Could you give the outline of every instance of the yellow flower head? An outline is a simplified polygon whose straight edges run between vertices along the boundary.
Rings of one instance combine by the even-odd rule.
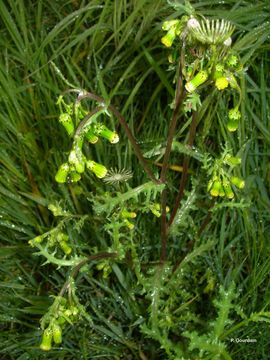
[[[218,90],[222,90],[228,87],[229,83],[227,79],[224,77],[220,77],[218,78],[217,78],[215,82],[215,86],[216,86]]]

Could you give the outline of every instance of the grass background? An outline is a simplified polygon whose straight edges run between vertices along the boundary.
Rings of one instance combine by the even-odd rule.
[[[169,107],[174,93],[173,74],[167,71],[167,51],[160,42],[162,22],[167,18],[178,17],[184,13],[180,5],[175,9],[165,0],[65,1],[7,1],[0,1],[0,208],[0,239],[1,243],[0,282],[0,353],[2,359],[90,359],[94,358],[131,359],[142,358],[141,350],[151,359],[166,359],[159,344],[141,334],[139,326],[147,316],[143,301],[134,302],[129,295],[135,280],[134,274],[116,266],[109,280],[85,275],[78,288],[81,299],[93,316],[94,327],[82,322],[66,329],[62,346],[45,355],[38,348],[40,338],[39,319],[46,311],[51,301],[48,295],[57,294],[65,279],[65,269],[56,270],[52,265],[41,266],[44,259],[34,256],[27,240],[56,226],[56,221],[47,208],[48,204],[60,202],[62,206],[75,214],[81,215],[89,212],[89,203],[84,195],[102,187],[103,183],[86,174],[78,186],[57,185],[53,179],[57,169],[66,157],[70,144],[58,122],[57,96],[71,83],[78,87],[87,89],[112,100],[126,118],[144,152],[164,141],[171,111]],[[218,3],[214,1],[192,1],[195,10],[206,16],[222,17],[233,22],[237,28],[233,36],[237,41],[235,47],[240,53],[247,70],[241,85],[244,95],[242,123],[236,136],[226,139],[234,149],[241,149],[242,161],[241,170],[247,184],[242,197],[251,206],[244,208],[222,208],[215,212],[200,241],[214,240],[216,246],[204,256],[197,273],[203,273],[208,267],[216,284],[226,285],[234,280],[240,293],[238,303],[248,316],[256,311],[269,310],[270,295],[269,278],[269,186],[270,182],[269,69],[270,5],[268,1],[226,1]],[[134,176],[129,185],[136,186],[146,180],[121,130],[117,128],[122,136],[119,144],[115,147],[101,145],[91,148],[88,155],[110,167],[132,169]],[[257,339],[256,345],[227,343],[233,359],[267,359],[270,347],[269,323],[251,323],[235,332],[233,337]],[[109,241],[98,231],[99,222],[86,221],[79,233],[69,228],[69,234],[75,244],[88,254],[95,246],[105,248]],[[143,262],[154,260],[153,251],[159,250],[159,233],[152,230],[159,225],[150,219],[144,219],[135,239],[141,245],[140,256]],[[170,254],[172,258],[182,256],[192,235],[187,228],[171,239]],[[213,148],[225,139],[220,126],[223,117],[221,103],[217,118],[211,125],[209,141]],[[201,197],[202,209],[192,214],[196,226],[200,225],[206,213],[203,203],[207,200]],[[207,319],[210,300],[201,298],[201,315]],[[198,177],[203,182],[206,176],[194,166]],[[179,141],[186,139],[184,134],[179,133]],[[107,321],[111,315],[115,323]],[[182,5],[182,1],[171,2]]]

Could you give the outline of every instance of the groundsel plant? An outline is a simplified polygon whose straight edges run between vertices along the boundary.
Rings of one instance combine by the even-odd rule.
[[[166,32],[160,40],[168,51],[168,69],[174,71],[176,83],[175,97],[172,103],[172,114],[164,149],[158,155],[160,159],[145,159],[143,153],[125,119],[117,108],[96,94],[83,89],[70,89],[63,92],[58,99],[60,125],[64,127],[70,142],[70,149],[55,175],[55,181],[61,186],[68,186],[81,180],[86,172],[99,180],[99,188],[105,188],[87,196],[92,205],[91,211],[103,221],[103,229],[111,239],[111,245],[106,250],[98,249],[90,256],[80,252],[70,240],[66,228],[67,224],[76,220],[76,216],[58,209],[59,224],[52,230],[33,239],[28,243],[39,250],[37,254],[46,257],[46,262],[71,268],[66,283],[41,321],[43,333],[40,348],[45,351],[49,351],[54,344],[59,345],[62,341],[62,332],[65,327],[85,317],[92,324],[91,316],[80,302],[76,292],[76,277],[80,271],[94,264],[98,271],[102,271],[105,279],[110,276],[112,264],[116,262],[124,262],[127,256],[132,258],[133,267],[141,290],[140,296],[145,296],[148,302],[150,318],[141,327],[142,333],[160,343],[170,359],[189,359],[190,353],[199,348],[199,355],[207,358],[218,349],[220,356],[229,359],[225,346],[220,340],[227,324],[228,312],[222,314],[222,304],[226,304],[226,309],[233,307],[232,286],[228,291],[230,297],[229,302],[224,289],[220,289],[219,315],[210,333],[204,336],[209,342],[208,348],[204,343],[204,337],[195,332],[186,331],[181,335],[192,342],[185,348],[172,340],[171,334],[177,335],[178,312],[181,304],[192,300],[192,289],[182,289],[178,282],[193,271],[191,267],[204,252],[210,250],[213,243],[202,244],[194,248],[182,262],[169,259],[167,250],[170,231],[176,218],[181,226],[181,205],[184,201],[185,219],[193,219],[188,215],[189,209],[200,211],[193,200],[184,199],[189,177],[195,173],[189,166],[191,157],[205,173],[205,182],[202,195],[213,207],[216,201],[233,201],[239,197],[245,183],[240,174],[241,150],[234,153],[227,143],[221,144],[218,156],[201,142],[196,143],[196,135],[203,131],[203,139],[207,136],[210,126],[203,121],[207,110],[207,99],[211,96],[217,103],[221,98],[227,105],[227,110],[222,115],[221,129],[230,136],[237,131],[241,116],[240,106],[242,97],[239,81],[244,71],[239,54],[232,49],[233,24],[223,19],[207,19],[191,14],[178,19],[168,20],[163,23],[162,30]],[[101,142],[113,152],[119,141],[129,141],[141,168],[150,180],[131,188],[128,183],[132,176],[132,169],[118,169],[113,166],[109,169],[94,157],[88,158],[89,150]],[[133,235],[140,231],[140,221],[136,220],[145,216],[160,223],[160,254],[157,264],[143,274]],[[182,144],[184,158],[182,166],[170,166],[171,154],[182,148],[173,146],[177,136],[177,123],[181,115],[189,124],[185,144]],[[180,184],[174,183],[168,175],[169,170],[181,172]],[[185,318],[181,317],[180,323],[195,320],[189,309]],[[214,291],[213,281],[210,274],[205,292]],[[193,237],[198,239],[205,227],[204,222]],[[94,215],[85,215],[81,221],[86,221]],[[121,124],[121,138],[116,130]],[[216,114],[212,114],[213,121],[217,121]],[[155,163],[161,167],[159,175]],[[178,188],[177,193],[172,195],[172,190]]]

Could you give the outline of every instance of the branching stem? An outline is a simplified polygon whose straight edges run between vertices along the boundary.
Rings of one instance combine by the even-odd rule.
[[[156,179],[146,160],[144,158],[142,154],[141,150],[134,137],[125,119],[121,114],[112,104],[106,105],[106,101],[103,98],[96,95],[90,92],[82,92],[82,94],[79,94],[77,99],[77,103],[78,103],[85,98],[89,98],[99,103],[106,108],[112,113],[114,114],[123,128],[130,142],[139,161],[144,169],[146,173],[149,177],[154,183],[159,184],[160,180]],[[98,111],[96,107],[96,111],[95,113]]]
[[[96,254],[88,257],[79,262],[72,270],[67,280],[63,286],[59,294],[59,296],[63,296],[67,290],[69,286],[70,282],[71,279],[75,279],[79,272],[81,268],[89,262],[99,260],[101,259],[114,258],[118,256],[118,254],[116,253],[101,252],[101,253]]]

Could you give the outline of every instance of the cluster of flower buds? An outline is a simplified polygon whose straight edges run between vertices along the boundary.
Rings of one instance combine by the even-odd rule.
[[[95,124],[91,125],[84,130],[85,136],[89,142],[93,144],[97,142],[100,136],[101,137],[107,139],[110,143],[115,144],[119,142],[119,137],[117,133],[107,128],[104,124],[98,123],[99,124]]]
[[[80,180],[81,179],[81,175],[85,170],[85,165],[86,159],[82,152],[82,147],[83,139],[79,136],[74,139],[73,146],[68,158],[68,163],[65,163],[61,165],[55,177],[55,180],[60,183],[63,183],[67,181],[72,182],[76,182]]]
[[[70,305],[64,297],[57,297],[57,301],[60,303],[55,314],[53,314],[48,326],[44,329],[40,346],[40,350],[47,351],[51,350],[52,343],[58,344],[56,345],[61,344],[62,340],[62,331],[66,323],[72,323],[78,318],[79,314],[79,310],[75,305]]]
[[[86,168],[95,174],[98,178],[102,178],[106,176],[107,170],[107,168],[103,165],[96,162],[92,160],[86,160],[86,161],[82,163],[81,164],[75,156],[76,166],[76,167],[69,164],[70,163],[65,163],[61,165],[56,174],[55,179],[58,183],[64,183],[67,181],[72,183],[74,182],[78,182],[81,178],[81,173],[83,172],[79,172],[78,169],[84,171],[86,164]]]
[[[72,252],[72,248],[68,245],[68,241],[69,239],[68,235],[60,231],[54,231],[49,234],[40,235],[29,241],[29,244],[32,246],[42,243],[45,238],[47,238],[47,244],[48,248],[52,248],[53,247],[57,248],[60,247],[63,252],[67,255],[68,255]]]
[[[196,45],[199,45],[199,48],[208,60],[207,67],[202,62],[198,61],[200,59],[199,54],[195,60],[188,61],[189,57],[189,53],[185,53],[186,65],[182,71],[187,82],[185,87],[188,92],[193,93],[201,85],[205,83],[208,79],[214,81],[215,87],[220,91],[225,89],[230,85],[233,89],[237,89],[240,94],[240,89],[234,76],[234,72],[238,72],[242,67],[238,57],[231,48],[232,41],[231,36],[234,30],[234,26],[229,22],[225,20],[213,20],[203,19],[199,20],[192,16],[184,16],[179,20],[175,20],[165,21],[162,27],[167,33],[161,40],[165,46],[170,47],[177,35],[190,47],[190,51],[193,51]],[[199,72],[196,72],[200,66]],[[191,69],[191,75],[189,71]]]
[[[185,86],[186,90],[190,93],[192,93],[201,85],[205,83],[207,79],[213,80],[216,88],[220,91],[226,89],[230,85],[231,88],[237,90],[240,94],[240,88],[235,77],[233,73],[229,68],[224,66],[221,62],[215,65],[215,70],[213,76],[209,77],[210,71],[211,73],[210,69],[200,70],[193,78],[188,80]],[[189,78],[189,74],[187,70],[184,77]]]
[[[60,247],[65,254],[65,255],[69,255],[72,251],[72,249],[68,244],[68,235],[62,232],[59,232],[56,237],[56,239]]]
[[[229,85],[234,89],[240,90],[236,80],[234,76],[228,69],[224,68],[224,64],[217,64],[215,70],[213,77],[214,82],[215,80],[215,85],[218,90],[223,90],[229,86]],[[205,83],[209,76],[209,70],[201,70],[190,80],[186,83],[185,87],[188,92],[191,93],[195,91],[199,86]]]
[[[63,163],[59,168],[55,176],[55,180],[59,183],[64,183],[68,180],[70,182],[76,182],[80,180],[81,176],[75,170],[75,168],[71,167],[70,166],[68,163]]]
[[[239,61],[237,56],[232,54],[231,54],[221,63],[217,63],[215,66],[214,78],[215,82],[215,86],[216,86],[218,90],[222,90],[226,88],[230,85],[232,89],[234,89],[241,93],[240,88],[234,75],[234,72],[240,71],[242,68]]]
[[[96,265],[96,269],[103,272],[103,277],[104,279],[108,278],[108,277],[112,271],[111,265],[110,264],[108,260],[103,260],[105,261],[100,262]]]
[[[59,324],[55,321],[54,321],[52,325],[45,329],[42,336],[42,341],[40,345],[40,349],[44,351],[48,351],[51,350],[52,344],[53,341],[56,344],[61,344],[62,340],[62,329]]]
[[[59,183],[71,182],[72,183],[79,181],[86,168],[95,174],[99,178],[105,177],[107,173],[107,167],[92,160],[87,160],[82,151],[83,143],[85,138],[92,144],[94,144],[101,138],[107,139],[112,145],[118,143],[119,137],[117,133],[107,128],[104,124],[97,120],[98,117],[105,112],[106,114],[106,110],[101,110],[88,119],[85,125],[78,126],[76,132],[72,117],[75,117],[75,122],[82,119],[87,115],[87,111],[83,109],[80,103],[73,105],[65,103],[61,95],[56,103],[60,106],[61,114],[58,121],[63,125],[69,136],[74,136],[73,144],[68,158],[68,162],[63,163],[59,168],[55,176],[55,180]]]
[[[75,129],[74,123],[72,118],[74,114],[74,108],[73,104],[69,104],[64,101],[63,95],[60,95],[58,98],[57,103],[55,103],[59,106],[60,110],[60,114],[59,119],[58,119],[60,123],[65,129],[68,135],[71,137],[74,135]]]
[[[230,55],[227,60],[225,59],[224,63],[220,63],[216,64],[214,73],[210,75],[210,70],[202,70],[197,73],[191,80],[187,81],[185,87],[189,94],[191,96],[196,93],[196,89],[201,85],[205,83],[208,78],[210,77],[210,80],[213,80],[216,88],[220,91],[225,90],[230,84],[230,87],[238,92],[241,100],[241,91],[236,79],[232,71],[234,70],[229,67],[236,67],[239,63],[238,58],[234,55]],[[239,102],[238,105],[233,108],[229,110],[228,116],[227,129],[231,132],[236,131],[238,127],[239,121],[241,118],[241,114],[239,110]],[[190,109],[185,108],[186,112]]]
[[[225,172],[224,169],[218,169],[221,171],[216,171],[215,174],[209,182],[208,185],[208,190],[212,196],[216,197],[218,196],[223,197],[225,196],[230,199],[234,198],[234,193],[232,185],[239,189],[243,189],[245,185],[244,180],[236,176],[232,176]],[[236,166],[241,164],[241,158],[233,156],[229,154],[226,154],[223,159],[223,163],[230,166],[232,168]]]
[[[161,215],[161,207],[160,203],[154,203],[150,205],[150,210],[155,216],[159,218]],[[166,212],[167,214],[170,210],[170,209],[167,205],[166,207]]]
[[[162,29],[165,31],[167,31],[166,35],[162,37],[161,42],[167,47],[171,47],[177,35],[179,35],[181,31],[181,21],[179,20],[168,20],[163,23]]]
[[[61,165],[57,172],[55,176],[55,180],[59,183],[65,183],[66,181],[71,182],[78,182],[81,178],[81,174],[85,171],[85,167],[86,168],[95,174],[99,178],[104,178],[107,172],[107,168],[104,165],[96,163],[95,161],[86,159],[82,152],[82,141],[80,137],[74,140],[73,146],[68,158],[68,162]],[[110,132],[108,129],[108,133],[105,129],[106,135]]]
[[[72,103],[66,103],[64,100],[63,95],[59,95],[58,99],[56,104],[59,106],[60,110],[59,122],[63,125],[67,132],[71,136],[73,135],[74,131],[74,124],[72,120],[72,116],[76,120],[80,120],[84,118],[88,113],[86,109],[85,110],[81,104],[82,103],[75,103],[75,105]],[[73,134],[71,130],[71,129],[73,129]],[[74,122],[77,124],[77,121]]]
[[[229,177],[231,178],[225,177],[222,178],[217,176],[215,177],[209,181],[208,186],[208,190],[213,197],[224,197],[224,196],[230,199],[234,198],[234,193],[231,185],[235,186],[239,189],[243,189],[245,185],[245,181],[235,176]]]
[[[124,222],[125,226],[126,226],[131,230],[135,229],[134,228],[134,225],[131,221],[130,223],[130,219],[132,219],[136,218],[137,214],[135,212],[131,212],[124,208],[121,212],[121,214],[120,215]]]

